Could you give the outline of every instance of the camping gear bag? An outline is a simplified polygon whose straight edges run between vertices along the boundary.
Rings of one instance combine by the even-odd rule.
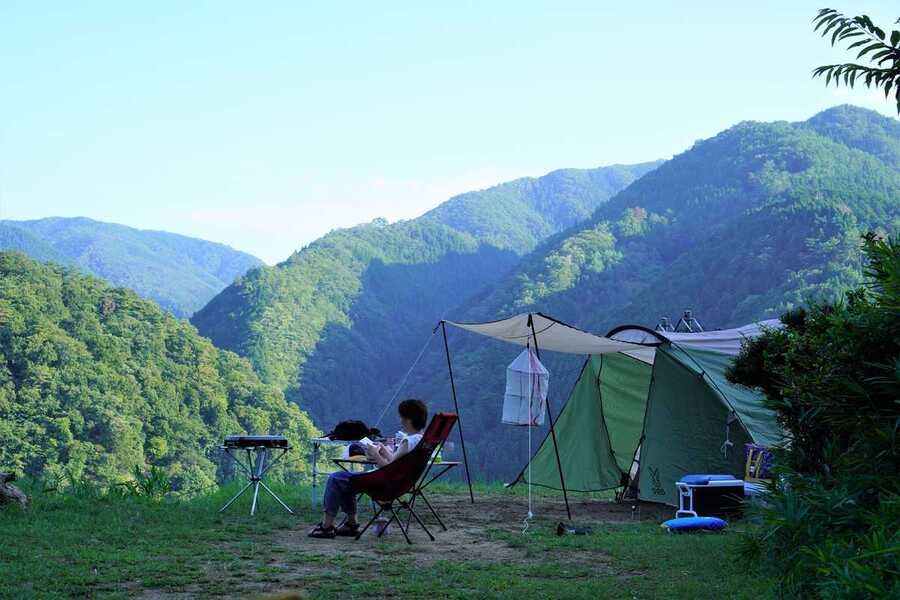
[[[357,420],[347,420],[338,423],[330,433],[326,434],[326,437],[332,440],[349,441],[354,441],[359,440],[365,437],[380,437],[380,430],[373,428],[369,428],[364,422]]]

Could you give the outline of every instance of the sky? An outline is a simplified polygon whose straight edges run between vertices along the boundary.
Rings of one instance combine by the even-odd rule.
[[[809,76],[813,66],[849,59],[812,31],[810,22],[822,1],[686,2],[353,2],[50,2],[3,0],[0,9],[0,219],[83,216],[144,229],[166,230],[224,243],[274,264],[332,229],[383,218],[411,219],[458,193],[566,167],[586,167],[668,158],[742,120],[803,120],[830,106],[850,102],[896,117],[895,109],[876,92],[830,88]],[[894,0],[845,3],[844,11],[867,14],[887,30],[900,15]]]

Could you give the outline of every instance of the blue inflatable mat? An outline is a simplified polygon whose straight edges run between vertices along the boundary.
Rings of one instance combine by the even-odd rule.
[[[726,521],[713,517],[704,517],[683,517],[671,519],[664,522],[661,526],[671,531],[681,532],[706,530],[704,531],[718,531],[724,529],[727,525]]]

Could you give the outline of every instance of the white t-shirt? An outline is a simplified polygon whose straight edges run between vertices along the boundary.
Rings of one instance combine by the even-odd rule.
[[[414,434],[406,434],[399,442],[396,447],[395,453],[395,457],[398,458],[410,452],[421,440],[424,434],[420,433],[416,433]]]

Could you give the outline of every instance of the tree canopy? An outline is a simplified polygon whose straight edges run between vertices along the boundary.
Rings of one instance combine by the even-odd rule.
[[[42,478],[89,478],[106,483],[129,477],[135,468],[159,467],[170,477],[176,489],[194,489],[213,483],[217,475],[230,471],[217,450],[226,434],[253,433],[285,434],[297,446],[317,431],[297,405],[286,402],[280,388],[261,383],[247,360],[215,347],[189,324],[179,320],[133,292],[81,274],[76,269],[40,264],[16,252],[1,252],[0,261],[0,466]],[[306,471],[306,460],[286,465],[282,473],[299,474]]]

